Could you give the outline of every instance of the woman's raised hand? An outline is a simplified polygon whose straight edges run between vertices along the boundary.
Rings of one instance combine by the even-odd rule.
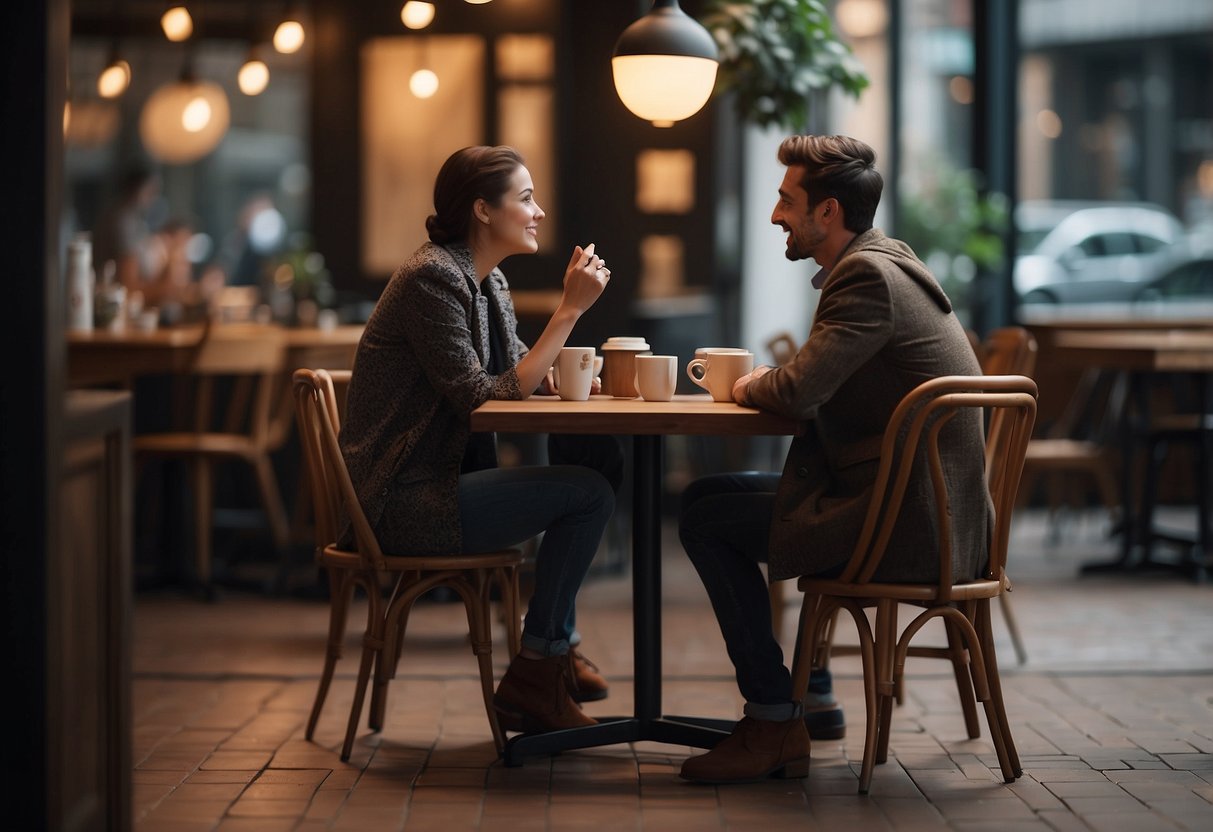
[[[587,247],[575,246],[564,277],[562,305],[567,305],[579,314],[589,308],[599,298],[609,281],[611,272],[606,266],[606,262],[594,252],[596,243],[591,243]]]

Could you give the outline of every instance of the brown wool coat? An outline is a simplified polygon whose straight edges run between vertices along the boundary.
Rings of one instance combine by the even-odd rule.
[[[752,404],[806,422],[806,430],[792,441],[777,493],[768,554],[772,579],[819,573],[848,561],[864,521],[877,466],[883,432],[891,414],[905,394],[924,381],[943,375],[980,375],[980,368],[964,331],[939,284],[908,246],[874,229],[858,235],[826,278],[809,338],[789,364],[773,370],[749,386]],[[956,532],[952,559],[955,578],[977,577],[988,558],[987,531],[993,511],[984,479],[984,440],[980,414],[971,412],[958,415],[941,434],[945,477],[958,484],[952,509]],[[938,578],[937,532],[929,474],[916,467],[893,539],[875,579],[928,582]]]
[[[515,366],[528,349],[516,336],[517,322],[506,279],[496,268],[475,291],[473,259],[465,246],[424,244],[394,273],[371,315],[356,352],[340,444],[363,510],[373,528],[388,511],[411,530],[413,552],[439,554],[462,550],[456,485],[470,432],[470,412],[489,399],[522,399]],[[505,334],[507,371],[498,376],[488,375],[489,307],[486,294],[494,297],[498,331]]]

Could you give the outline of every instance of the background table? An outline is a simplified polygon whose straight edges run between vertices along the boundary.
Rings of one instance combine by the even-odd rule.
[[[669,403],[595,396],[584,402],[567,402],[554,397],[535,396],[521,401],[488,401],[471,414],[471,428],[476,431],[529,432],[633,435],[633,534],[634,716],[602,719],[598,725],[539,734],[514,736],[505,747],[505,765],[519,765],[526,755],[557,753],[564,750],[647,740],[711,749],[731,729],[732,721],[663,715],[661,701],[661,595],[660,591],[662,444],[664,435],[788,435],[796,432],[799,423],[773,414],[728,403],[715,403],[707,396],[677,396]]]
[[[1150,426],[1150,378],[1166,373],[1191,373],[1197,377],[1201,424],[1210,416],[1213,406],[1210,401],[1209,376],[1213,371],[1213,332],[1200,330],[1143,331],[1139,329],[1093,331],[1058,331],[1054,342],[1060,356],[1069,361],[1126,373],[1130,380],[1130,394],[1119,417],[1122,449],[1122,542],[1120,558],[1108,564],[1094,564],[1083,567],[1088,571],[1135,568],[1153,565],[1145,560],[1133,562],[1133,548],[1155,530],[1141,528],[1134,511],[1136,505],[1134,477],[1137,437]],[[1198,533],[1191,555],[1178,566],[1200,578],[1204,577],[1213,543],[1210,538],[1209,453],[1199,456],[1204,462],[1197,470]]]

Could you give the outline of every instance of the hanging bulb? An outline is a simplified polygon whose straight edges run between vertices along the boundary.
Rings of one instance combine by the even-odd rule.
[[[191,133],[198,133],[204,130],[210,123],[212,116],[212,109],[210,104],[204,96],[198,95],[188,102],[182,112],[181,122],[184,129]]]
[[[250,50],[245,62],[238,72],[237,80],[240,91],[248,96],[256,96],[265,90],[268,84],[270,75],[267,65],[258,56],[256,48]]]
[[[677,0],[654,0],[651,11],[628,27],[617,40],[612,61],[614,84],[621,101],[635,115],[663,126],[690,117],[704,106],[712,93],[718,66],[718,50],[712,37],[703,26],[682,11]]]
[[[193,32],[193,23],[191,15],[185,6],[176,6],[167,10],[161,18],[161,25],[166,37],[171,41],[178,42],[187,40]]]
[[[424,99],[432,97],[436,92],[439,86],[438,76],[432,71],[428,69],[420,69],[413,73],[409,81],[409,89],[417,98]]]
[[[435,7],[433,3],[410,0],[403,5],[401,12],[401,18],[404,25],[408,28],[414,30],[424,29],[433,21],[435,14]]]
[[[466,0],[467,3],[477,5],[481,4],[485,4],[492,1],[490,0]]]
[[[101,97],[109,99],[116,98],[123,94],[129,86],[131,78],[131,69],[129,63],[119,58],[113,57],[98,77],[97,86],[98,93]]]
[[[276,50],[283,54],[293,54],[301,48],[305,40],[305,31],[303,26],[298,20],[288,19],[279,24],[273,36],[273,43]]]

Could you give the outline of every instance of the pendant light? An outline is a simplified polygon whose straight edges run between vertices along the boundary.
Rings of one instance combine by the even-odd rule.
[[[712,92],[718,67],[718,52],[715,42],[705,28],[682,11],[677,0],[655,0],[649,13],[626,28],[617,41],[612,60],[612,69],[616,90],[624,105],[634,114],[659,126],[669,126],[698,112],[706,103]]]
[[[302,47],[306,37],[305,29],[301,21],[297,3],[291,3],[288,7],[283,20],[278,25],[274,33],[272,40],[275,49],[281,54],[292,54],[296,52]]]
[[[145,104],[140,116],[139,133],[145,147],[154,158],[169,164],[185,164],[204,157],[216,148],[226,133],[230,120],[230,110],[226,94],[221,86],[215,83],[197,79],[192,72],[192,61],[188,59],[178,81],[164,85],[154,91]]]
[[[112,99],[121,96],[129,86],[131,79],[131,68],[129,63],[121,57],[116,40],[111,46],[107,59],[105,67],[98,77],[97,86],[98,94],[103,98]]]
[[[254,45],[250,49],[245,61],[238,71],[237,82],[242,93],[248,96],[257,96],[266,89],[270,76],[269,69],[265,62],[261,59],[258,48]]]
[[[409,29],[418,30],[426,28],[434,19],[436,10],[433,3],[416,0],[410,0],[402,5],[401,14],[402,23]]]
[[[161,26],[167,39],[174,42],[181,42],[187,40],[193,32],[193,20],[187,8],[183,5],[172,6],[161,16]]]

